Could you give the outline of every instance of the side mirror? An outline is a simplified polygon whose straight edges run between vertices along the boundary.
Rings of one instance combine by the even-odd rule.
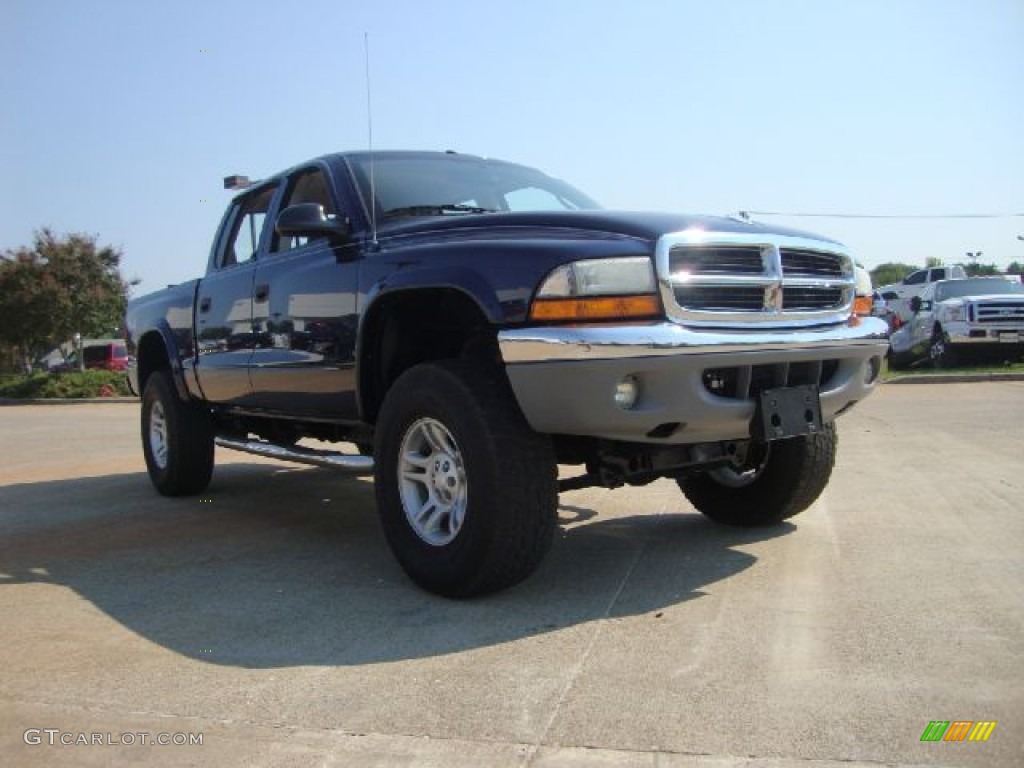
[[[340,242],[347,241],[350,233],[347,221],[337,219],[327,218],[322,205],[314,203],[305,203],[286,207],[278,216],[275,227],[278,234],[288,237],[292,236],[313,237],[326,236]]]
[[[913,296],[910,302],[911,311],[915,314],[919,313],[922,308],[922,299],[918,296]]]

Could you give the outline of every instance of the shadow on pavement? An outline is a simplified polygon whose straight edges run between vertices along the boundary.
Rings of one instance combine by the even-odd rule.
[[[68,587],[138,635],[178,653],[214,664],[259,668],[305,665],[355,665],[434,656],[487,647],[612,616],[639,615],[699,597],[703,587],[747,569],[756,557],[733,548],[793,531],[792,525],[750,531],[715,526],[691,511],[680,493],[679,513],[665,514],[637,508],[632,516],[601,519],[592,510],[567,504],[560,509],[560,533],[543,566],[527,582],[503,593],[466,602],[449,601],[420,591],[406,578],[390,554],[377,521],[372,483],[323,470],[255,464],[230,464],[219,467],[209,492],[200,498],[166,499],[155,495],[144,473],[140,473],[0,487],[0,588],[34,581]]]

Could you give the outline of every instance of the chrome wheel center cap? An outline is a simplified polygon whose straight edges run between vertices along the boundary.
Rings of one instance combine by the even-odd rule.
[[[432,486],[440,499],[446,503],[450,503],[455,497],[459,483],[457,461],[447,453],[438,453],[433,457],[430,472]]]

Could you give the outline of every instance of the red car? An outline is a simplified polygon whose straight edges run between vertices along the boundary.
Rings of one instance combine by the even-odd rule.
[[[102,369],[114,371],[126,371],[128,364],[128,356],[125,344],[118,342],[85,347],[83,351],[84,364],[87,369]]]

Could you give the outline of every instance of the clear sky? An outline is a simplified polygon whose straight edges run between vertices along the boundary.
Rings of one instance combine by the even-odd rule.
[[[583,189],[608,207],[724,214],[741,210],[893,214],[1022,213],[1024,204],[1024,0],[663,0],[516,0],[506,3],[315,0],[299,2],[192,2],[0,0],[0,248],[27,244],[36,227],[89,232],[124,249],[124,274],[143,279],[137,294],[200,275],[227,195],[220,178],[236,171],[258,178],[322,153],[367,146],[363,36],[370,35],[374,139],[376,148],[452,149],[534,165]],[[909,220],[760,217],[830,235],[846,243],[868,267],[885,261],[964,260],[967,251],[983,251],[982,262],[1024,260],[1024,218]]]

